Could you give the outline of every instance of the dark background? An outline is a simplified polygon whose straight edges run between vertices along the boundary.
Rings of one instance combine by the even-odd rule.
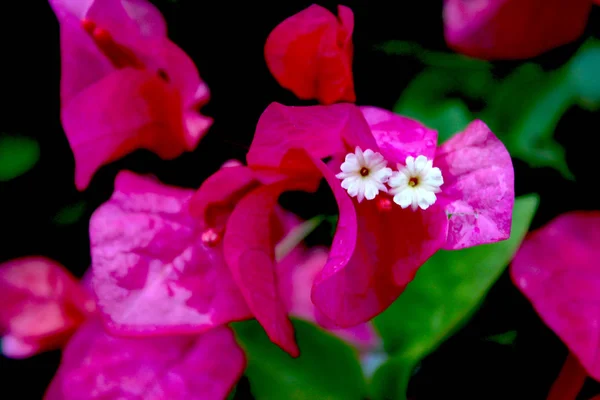
[[[41,159],[32,170],[11,181],[0,183],[0,219],[3,232],[0,248],[0,262],[21,256],[40,254],[59,261],[79,277],[90,264],[87,222],[94,209],[109,198],[117,170],[128,169],[142,173],[153,173],[166,183],[195,188],[229,158],[243,160],[260,114],[270,102],[275,101],[290,105],[303,103],[278,86],[267,70],[263,56],[263,46],[268,33],[282,20],[312,3],[297,1],[273,2],[211,2],[199,0],[154,0],[167,18],[170,37],[192,57],[213,94],[203,113],[214,117],[215,123],[196,150],[171,161],[164,161],[149,152],[139,151],[100,169],[85,192],[78,192],[74,186],[74,160],[59,121],[59,83],[60,65],[58,23],[46,1],[8,1],[0,6],[2,89],[3,104],[0,116],[0,132],[19,134],[35,138],[40,143]],[[544,399],[566,356],[566,349],[551,331],[543,325],[528,303],[504,274],[488,295],[481,309],[469,324],[425,360],[411,382],[408,394],[418,400],[448,398],[477,399]],[[442,26],[442,1],[346,1],[354,12],[356,24],[353,38],[355,46],[354,73],[358,104],[391,108],[402,90],[422,67],[418,61],[403,57],[386,55],[374,49],[375,45],[390,39],[414,41],[429,49],[445,50]],[[600,208],[595,195],[598,172],[592,161],[595,151],[590,142],[600,126],[600,116],[574,107],[561,120],[556,135],[567,150],[569,166],[577,178],[576,182],[567,182],[550,169],[532,169],[515,160],[517,195],[533,192],[541,194],[541,205],[534,221],[534,229],[566,210]],[[19,361],[0,358],[0,388],[9,398],[40,399],[58,364],[61,354],[56,351]],[[336,213],[336,206],[328,196],[285,196],[284,204],[305,218],[324,211]],[[582,42],[577,42],[552,51],[535,60],[548,70],[563,65]],[[79,202],[85,205],[84,214],[76,223],[61,226],[55,223],[54,216],[63,207]],[[518,331],[514,345],[502,345],[482,339],[509,330]],[[600,32],[600,11],[594,10],[586,35]],[[495,65],[495,72],[501,77],[517,66],[517,62],[502,62]],[[588,382],[579,399],[587,399],[600,391],[598,383]],[[309,238],[315,242],[327,240],[327,229],[322,229]],[[243,398],[247,393],[247,384],[242,384],[236,397]],[[335,11],[336,2],[322,1],[321,5]]]

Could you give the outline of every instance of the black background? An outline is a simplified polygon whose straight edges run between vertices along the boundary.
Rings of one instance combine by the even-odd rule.
[[[48,256],[62,263],[80,277],[90,264],[87,222],[93,210],[110,196],[115,175],[121,169],[154,174],[166,183],[195,188],[229,158],[243,160],[259,116],[270,102],[275,101],[290,105],[305,104],[277,85],[267,70],[263,56],[263,46],[268,33],[282,20],[312,3],[299,1],[269,2],[212,2],[197,0],[155,1],[167,19],[170,37],[192,57],[213,94],[203,113],[215,118],[214,125],[195,151],[166,162],[149,152],[139,151],[99,170],[86,191],[78,192],[74,186],[74,160],[59,121],[59,82],[60,66],[58,24],[48,4],[41,0],[4,2],[0,7],[2,90],[3,105],[0,114],[0,131],[30,136],[40,142],[41,158],[33,170],[11,181],[0,183],[0,218],[1,224],[0,261],[33,254]],[[566,349],[551,331],[545,327],[527,302],[504,274],[488,295],[481,309],[470,323],[425,360],[411,382],[409,395],[417,399],[461,398],[466,399],[544,399],[566,356]],[[353,8],[356,23],[353,38],[355,46],[354,73],[358,104],[391,108],[401,91],[422,67],[417,61],[402,57],[387,56],[375,50],[374,45],[390,39],[412,40],[429,49],[444,50],[441,1],[398,1],[394,2],[372,1],[350,1],[343,3]],[[555,171],[530,168],[515,160],[517,195],[533,192],[541,194],[541,204],[533,225],[537,227],[566,210],[600,208],[595,194],[598,178],[591,136],[597,135],[600,116],[574,107],[562,119],[555,135],[567,150],[569,166],[576,175],[576,182],[565,181]],[[60,362],[60,352],[50,352],[24,361],[0,359],[1,398],[39,399]],[[328,196],[287,196],[282,201],[304,218],[326,210],[333,213],[337,208]],[[62,207],[79,201],[85,201],[85,215],[76,224],[57,226],[52,218]],[[563,65],[582,42],[583,38],[577,42],[552,51],[534,60],[549,69]],[[485,341],[482,337],[517,329],[517,341],[511,346]],[[594,10],[585,37],[600,32],[600,10]],[[599,392],[597,383],[588,382],[579,398],[586,399]],[[495,72],[501,76],[517,66],[516,61],[496,64]],[[310,240],[321,241],[327,232],[317,232]],[[236,397],[243,398],[247,393],[243,384]],[[336,2],[319,2],[334,11]]]

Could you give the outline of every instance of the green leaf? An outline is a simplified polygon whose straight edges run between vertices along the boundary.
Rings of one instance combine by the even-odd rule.
[[[467,65],[473,60],[447,59],[448,54],[427,51],[419,46],[405,42],[387,42],[381,48],[388,53],[413,56],[434,67],[427,68],[408,85],[394,108],[395,112],[417,119],[439,132],[440,142],[446,139],[463,126],[466,119],[481,118],[503,142],[513,157],[521,159],[533,167],[549,167],[559,171],[566,179],[575,179],[566,162],[564,149],[554,138],[554,133],[561,118],[568,109],[576,104],[595,112],[600,106],[600,41],[592,38],[585,43],[568,63],[555,71],[545,71],[536,64],[528,63],[520,66],[501,81],[494,80],[491,67],[486,63]],[[467,99],[479,100],[486,104],[483,110],[471,113],[465,103]]]
[[[450,93],[462,93],[465,98],[481,99],[489,92],[493,90],[494,82],[490,69],[479,69],[475,71],[458,70],[454,71],[448,71],[432,68],[428,68],[416,77],[407,87],[393,109],[393,112],[418,120],[427,126],[438,131],[440,143],[464,129],[474,118],[463,100],[456,97],[448,97]]]
[[[340,400],[365,399],[366,386],[356,353],[351,347],[332,335],[305,321],[295,320],[293,322],[300,351],[300,356],[294,359],[271,342],[256,321],[248,321],[232,324],[240,344],[245,350],[248,362],[246,374],[250,381],[252,393],[257,400],[284,400],[311,400],[315,399]]]
[[[567,67],[569,82],[575,94],[577,95],[579,104],[593,111],[600,107],[600,76],[598,72],[600,71],[600,41],[591,38],[587,43],[584,44],[573,58]]]
[[[383,313],[373,320],[383,339],[386,350],[391,354],[391,358],[376,372],[372,382],[372,391],[374,398],[404,399],[406,386],[414,366],[435,349],[448,337],[464,324],[475,311],[487,292],[507,266],[525,236],[538,205],[538,198],[535,194],[517,198],[514,208],[511,237],[506,241],[453,251],[439,251],[420,268],[415,278],[397,300]]]
[[[513,331],[508,331],[504,333],[495,335],[485,338],[486,341],[489,341],[504,345],[512,345],[516,339],[517,333],[516,331],[512,330]]]
[[[86,203],[83,201],[79,201],[72,204],[66,206],[59,210],[53,218],[53,222],[58,225],[69,225],[77,222],[83,215],[86,209]]]
[[[469,57],[456,53],[440,52],[428,50],[413,42],[395,40],[391,40],[377,46],[376,49],[380,50],[390,55],[396,55],[412,57],[417,59],[426,65],[444,68],[470,69],[485,68],[489,68],[489,63],[485,61]]]
[[[524,65],[517,69],[502,82],[490,100],[487,108],[479,115],[490,127],[506,145],[511,155],[524,161],[533,167],[551,167],[559,171],[565,177],[569,179],[574,178],[567,165],[563,148],[553,137],[555,129],[561,117],[574,102],[574,96],[565,71],[544,72],[539,66],[530,63]]]
[[[39,144],[34,140],[30,138],[22,136],[16,136],[0,134],[0,182],[8,181],[17,177],[23,174],[32,168],[38,161],[40,154]]]
[[[322,223],[325,219],[325,215],[318,215],[293,228],[275,247],[275,256],[276,260],[281,260],[288,254]]]

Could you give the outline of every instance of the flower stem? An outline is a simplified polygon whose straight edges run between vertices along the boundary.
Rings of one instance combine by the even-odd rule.
[[[553,384],[548,395],[547,400],[575,400],[578,394],[581,390],[587,377],[587,373],[573,354],[570,352],[556,380]]]

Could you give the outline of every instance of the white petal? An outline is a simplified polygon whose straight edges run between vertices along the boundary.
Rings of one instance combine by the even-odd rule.
[[[358,171],[362,168],[358,163],[355,157],[354,159],[348,160],[341,164],[340,169],[344,172],[354,172]]]
[[[366,182],[364,186],[365,188],[365,198],[368,200],[373,200],[377,195],[379,190],[378,189],[374,183],[370,182]]]
[[[355,153],[356,157],[358,163],[361,167],[366,166],[366,161],[365,163],[364,155],[360,147],[357,146],[355,149]]]
[[[383,168],[372,173],[372,177],[378,181],[384,183],[389,179],[392,174],[392,170],[389,168]]]
[[[404,187],[408,185],[408,183],[409,179],[407,175],[401,172],[394,172],[388,180],[388,185],[393,188]]]
[[[414,157],[410,156],[408,156],[405,161],[405,163],[406,167],[410,174],[412,174],[415,172],[414,169],[415,160]]]
[[[426,203],[427,205],[431,205],[435,203],[436,199],[436,195],[432,192],[427,190],[419,189],[417,189],[417,193],[419,198],[419,205],[423,204],[421,203]]]
[[[355,182],[359,181],[361,179],[355,176],[351,176],[343,180],[341,184],[342,188],[347,189]]]
[[[404,209],[410,206],[413,202],[413,192],[415,192],[411,189],[409,188],[405,190],[404,190],[397,194],[393,197],[393,201],[397,204]]]
[[[351,181],[346,189],[351,197],[357,196],[361,187],[362,187],[362,181],[359,179],[355,179]]]
[[[416,172],[422,171],[427,165],[428,160],[425,156],[421,155],[419,155],[415,160],[414,166],[415,165]]]

